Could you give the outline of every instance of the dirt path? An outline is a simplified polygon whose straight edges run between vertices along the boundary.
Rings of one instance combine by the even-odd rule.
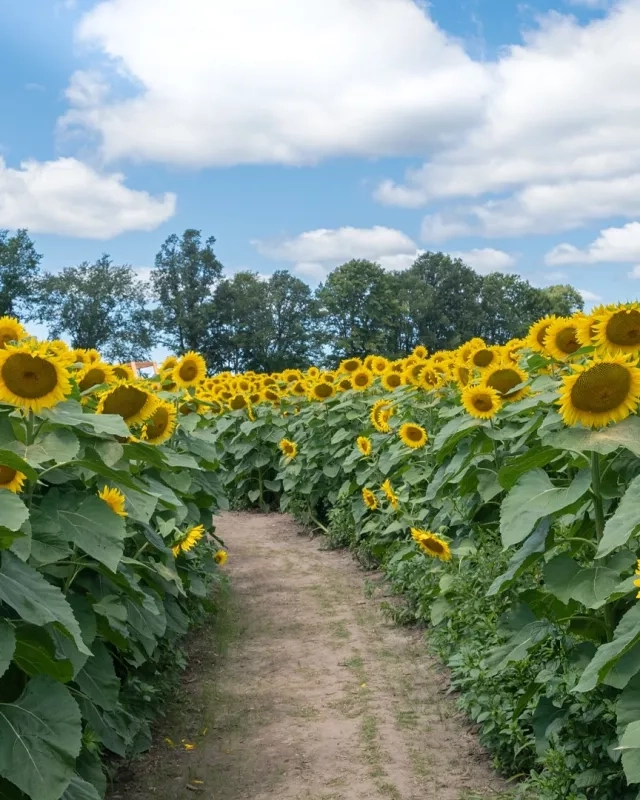
[[[319,550],[322,540],[301,536],[296,525],[285,516],[227,513],[219,520],[218,531],[228,544],[233,591],[216,629],[198,638],[179,705],[170,713],[152,753],[136,766],[134,780],[118,786],[113,798],[179,800],[201,796],[210,800],[479,800],[498,797],[505,785],[492,773],[486,756],[446,693],[446,677],[425,654],[421,634],[395,627],[379,612],[379,605],[366,590],[370,582],[348,554]]]

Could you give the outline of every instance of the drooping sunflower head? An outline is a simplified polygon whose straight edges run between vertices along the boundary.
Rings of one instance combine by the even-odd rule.
[[[373,362],[375,358],[375,356],[373,355],[369,355],[364,358],[363,363],[364,368],[370,371],[374,370],[373,369]]]
[[[375,510],[378,505],[377,497],[371,490],[366,487],[362,489],[362,497],[365,504],[370,510]]]
[[[401,425],[398,433],[400,438],[405,445],[413,449],[418,449],[424,447],[427,442],[428,438],[426,431],[423,427],[414,423],[405,423]]]
[[[371,440],[367,437],[363,436],[359,436],[356,441],[357,446],[360,451],[363,455],[368,457],[372,451],[372,444]]]
[[[194,548],[203,537],[205,532],[203,525],[198,525],[190,528],[180,541],[179,541],[171,548],[176,558],[180,552],[188,552]]]
[[[36,412],[52,407],[64,400],[71,391],[71,385],[65,362],[58,357],[47,353],[46,349],[31,340],[26,340],[18,345],[8,345],[0,351],[0,401],[5,403]]]
[[[289,460],[293,459],[297,455],[298,449],[297,444],[294,442],[285,438],[282,438],[279,443],[278,446],[284,456]]]
[[[397,509],[399,504],[399,499],[394,490],[391,484],[390,479],[387,478],[381,485],[381,489],[384,493],[388,501],[392,508]]]
[[[392,391],[403,385],[403,376],[401,373],[388,369],[383,374],[381,378],[381,384],[386,391]]]
[[[159,398],[139,385],[123,382],[108,390],[101,396],[97,409],[97,413],[106,414],[116,414],[121,416],[128,425],[142,424],[152,417],[160,402]]]
[[[136,376],[135,375],[132,368],[129,364],[120,364],[112,366],[113,373],[116,379],[120,380],[129,381],[134,381]]]
[[[415,357],[420,360],[425,360],[428,356],[428,352],[427,348],[423,345],[417,345],[412,352]]]
[[[150,444],[158,445],[164,442],[170,438],[175,428],[177,415],[177,411],[175,405],[166,401],[161,401],[153,414],[144,426],[141,438]]]
[[[597,331],[596,326],[598,318],[592,314],[587,315],[582,313],[578,313],[573,315],[572,319],[576,328],[576,337],[581,347],[586,347],[593,346]]]
[[[449,561],[451,558],[451,551],[447,542],[443,539],[430,531],[413,528],[411,528],[411,533],[412,537],[422,552],[430,557],[438,559],[442,561]]]
[[[533,351],[541,354],[545,354],[545,340],[549,326],[558,318],[554,314],[543,318],[534,323],[529,329],[526,339],[526,345]]]
[[[640,402],[640,370],[636,365],[636,356],[619,354],[598,356],[588,365],[574,367],[574,374],[564,377],[559,399],[560,412],[566,425],[572,426],[579,423],[587,427],[601,428],[612,422],[618,422],[636,411]]]
[[[16,493],[20,492],[25,481],[26,477],[23,473],[11,467],[4,465],[0,465],[0,489],[4,489]]]
[[[84,368],[77,377],[78,387],[83,393],[88,391],[94,387],[114,382],[115,378],[114,369],[109,365],[103,362],[94,362]]]
[[[368,369],[363,367],[351,374],[352,388],[357,391],[364,391],[372,385],[374,377],[372,372]]]
[[[471,378],[471,370],[466,366],[462,360],[461,360],[455,364],[454,373],[454,378],[458,384],[460,388],[464,388],[468,385]]]
[[[362,367],[362,363],[360,359],[353,357],[354,358],[349,358],[342,361],[341,362],[338,368],[338,372],[343,373],[349,374],[354,373]]]
[[[183,356],[172,370],[172,380],[181,388],[187,388],[197,384],[206,377],[206,363],[204,359],[200,354],[190,351]]]
[[[116,488],[111,488],[106,486],[97,494],[109,507],[114,513],[121,517],[125,517],[129,515],[125,509],[126,496],[121,491]]]
[[[17,343],[28,336],[26,331],[17,319],[7,316],[2,316],[0,319],[0,349],[4,349],[6,345],[13,342]]]
[[[389,401],[382,399],[375,402],[370,411],[370,419],[371,423],[376,430],[381,433],[388,433],[392,430],[389,424],[389,419],[393,413],[393,406]]]
[[[628,353],[637,354],[640,350],[640,309],[636,303],[608,310],[600,316],[598,321],[595,325],[594,343],[600,353]]]
[[[547,328],[544,343],[546,352],[558,360],[565,360],[580,348],[580,343],[577,337],[577,328],[575,323],[572,319],[560,317],[553,321]]]
[[[479,385],[473,385],[465,387],[461,394],[462,405],[469,414],[478,419],[490,419],[496,415],[502,406],[503,402],[497,390],[489,386]]]
[[[482,386],[489,387],[497,391],[500,397],[503,402],[513,402],[519,400],[530,392],[530,386],[519,386],[526,383],[529,375],[514,364],[510,366],[506,365],[499,365],[486,371],[483,375]]]
[[[214,559],[215,563],[219,566],[224,566],[228,559],[228,553],[223,549],[219,549],[214,555]]]

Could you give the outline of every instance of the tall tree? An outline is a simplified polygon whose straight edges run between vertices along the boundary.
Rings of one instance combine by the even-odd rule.
[[[33,298],[39,273],[39,264],[42,256],[36,252],[34,244],[25,229],[21,229],[11,236],[8,230],[0,230],[0,316],[7,315],[14,316],[25,315]]]
[[[549,286],[541,290],[548,299],[550,304],[547,313],[554,314],[561,316],[569,316],[575,312],[584,310],[584,302],[582,297],[578,291],[569,285],[558,285]]]
[[[515,275],[496,272],[483,277],[480,299],[482,314],[481,326],[478,332],[488,343],[504,343],[512,338],[524,336],[532,323],[549,313],[549,299],[543,290],[534,287],[525,280]]]
[[[108,255],[104,255],[93,264],[86,262],[74,267],[67,267],[57,274],[46,274],[39,280],[37,300],[34,306],[34,318],[48,325],[50,336],[55,338],[66,336],[74,347],[96,348],[106,357],[115,361],[140,360],[147,357],[153,344],[150,312],[147,307],[148,295],[147,284],[138,280],[132,267],[114,265]]]
[[[316,360],[319,356],[318,308],[312,292],[308,285],[285,270],[279,270],[272,274],[267,285],[267,292],[272,331],[264,363],[265,371],[276,372],[288,368],[308,365]]]
[[[188,228],[180,238],[174,233],[165,241],[155,259],[155,267],[152,272],[152,283],[160,314],[160,324],[164,342],[177,352],[182,353],[189,350],[204,350],[206,346],[208,325],[216,286],[221,279],[223,267],[214,252],[215,237],[209,237],[202,246],[200,231]]]
[[[362,356],[374,352],[387,352],[394,321],[401,311],[395,294],[392,275],[384,270],[379,264],[366,260],[351,260],[332,271],[323,285],[319,286],[316,294],[327,344],[332,353],[332,361],[351,356]]]

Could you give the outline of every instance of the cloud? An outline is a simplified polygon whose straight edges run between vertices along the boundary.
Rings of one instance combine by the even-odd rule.
[[[582,297],[585,302],[598,302],[602,301],[602,297],[595,293],[585,289],[578,289],[577,290]]]
[[[124,183],[124,176],[118,173],[102,174],[73,158],[61,158],[55,161],[40,162],[32,160],[22,162],[18,169],[8,167],[0,157],[0,227],[14,228],[25,227],[36,233],[51,233],[66,236],[107,239],[126,231],[153,230],[175,214],[176,202],[175,194],[167,193],[157,199],[144,191],[129,189]]]
[[[545,263],[551,265],[571,264],[578,263],[587,264],[621,262],[633,262],[640,259],[640,222],[632,222],[620,227],[612,227],[602,230],[599,237],[582,250],[569,243],[563,243],[556,246],[545,255]]]
[[[512,255],[500,250],[489,248],[477,248],[467,251],[455,251],[450,253],[451,258],[459,258],[478,273],[484,275],[494,272],[503,272],[508,270],[516,264],[517,259]]]
[[[607,9],[613,0],[565,0],[569,5],[576,6],[585,7],[591,9]]]
[[[110,86],[112,93],[78,105],[71,92],[71,106],[62,124],[98,134],[105,159],[126,157],[191,166],[212,166],[255,163],[311,164],[327,157],[423,154],[478,122],[492,81],[489,69],[467,55],[461,43],[436,27],[424,3],[411,0],[282,0],[268,3],[261,0],[104,0],[84,14],[76,30],[77,39],[93,56],[90,81]],[[82,73],[75,73],[74,82],[83,81]],[[123,77],[130,83],[123,90]]]
[[[33,92],[43,92],[47,90],[44,85],[34,82],[27,82],[24,87],[26,91]]]
[[[291,262],[296,273],[313,281],[323,280],[330,269],[352,259],[366,259],[375,261],[385,268],[394,271],[408,269],[421,252],[410,237],[398,230],[381,226],[369,228],[344,227],[336,229],[318,229],[306,232],[294,237],[270,242],[258,240],[251,242],[261,254],[269,259]]]

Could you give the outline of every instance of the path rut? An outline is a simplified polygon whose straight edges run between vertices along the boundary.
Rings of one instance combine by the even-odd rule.
[[[117,785],[113,798],[179,800],[200,796],[209,800],[422,800],[483,800],[496,797],[505,788],[448,692],[446,674],[426,653],[422,633],[394,626],[379,610],[380,603],[364,589],[380,577],[364,573],[347,553],[321,550],[322,539],[309,539],[288,516],[227,513],[218,519],[217,530],[228,546],[232,593],[216,629],[198,635],[179,700],[163,725],[151,754],[135,765],[130,779]]]

